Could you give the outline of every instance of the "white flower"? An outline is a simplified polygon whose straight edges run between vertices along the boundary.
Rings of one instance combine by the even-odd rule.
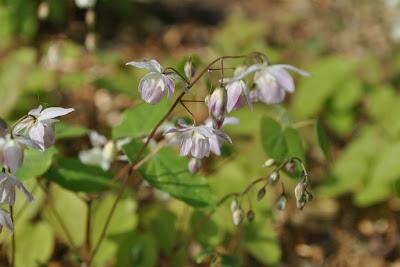
[[[10,217],[8,212],[4,209],[0,207],[0,234],[4,225],[7,228],[11,234],[12,236],[13,234],[13,229],[14,231],[13,224],[13,223]]]
[[[143,100],[152,105],[156,104],[163,99],[168,91],[168,99],[170,99],[175,89],[175,84],[171,78],[178,80],[186,93],[189,94],[189,90],[185,85],[179,78],[179,76],[175,73],[163,73],[164,69],[156,60],[152,60],[148,61],[144,58],[143,62],[136,62],[134,61],[126,63],[126,65],[131,65],[138,68],[142,68],[152,71],[143,77],[140,82],[138,90],[141,95]]]
[[[96,0],[75,0],[75,4],[80,8],[84,9],[93,8],[95,6],[96,2]]]
[[[183,119],[179,119],[178,124],[185,128],[181,129],[171,129],[164,133],[164,135],[170,133],[181,132],[180,136],[182,139],[180,153],[181,156],[185,156],[189,155],[195,158],[201,159],[205,156],[209,156],[210,152],[210,140],[217,140],[218,138],[222,138],[232,143],[230,137],[223,132],[219,130],[214,129],[210,127],[202,126],[189,126]]]
[[[28,191],[19,180],[19,179],[12,174],[10,173],[0,173],[0,204],[5,205],[3,204],[8,204],[11,206],[13,206],[15,202],[15,186],[17,186],[19,190],[23,192],[26,196],[29,202],[32,203],[34,202],[33,196]]]
[[[24,135],[28,133],[30,138],[38,142],[42,151],[46,148],[51,147],[55,142],[55,129],[54,122],[60,121],[54,118],[65,115],[75,110],[73,108],[63,109],[65,108],[55,107],[47,108],[42,111],[42,107],[41,105],[36,109],[32,109],[28,114],[29,116],[18,124],[14,129],[13,133],[17,133],[23,129],[26,128]]]
[[[27,137],[14,134],[13,136],[9,134],[0,139],[0,150],[1,162],[4,169],[10,169],[12,173],[16,173],[19,167],[21,167],[23,161],[24,155],[23,150],[27,147],[25,146],[30,146],[36,149],[41,150],[40,144],[36,141],[28,138]]]
[[[220,149],[223,140],[220,138],[216,138],[218,139],[211,139],[209,140],[210,144],[210,149],[215,155],[220,156],[221,154],[221,149]],[[235,117],[226,117],[221,127],[225,125],[235,125],[240,124],[240,119],[239,119]],[[213,123],[211,118],[210,117],[204,121],[204,125],[211,128]]]

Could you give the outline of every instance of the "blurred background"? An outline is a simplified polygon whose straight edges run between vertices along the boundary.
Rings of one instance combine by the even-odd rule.
[[[196,58],[198,71],[216,57],[228,55],[242,55],[257,51],[267,54],[273,64],[290,64],[312,73],[312,79],[294,75],[298,90],[277,107],[256,104],[253,113],[246,107],[231,114],[241,119],[242,125],[226,127],[226,131],[234,141],[235,147],[223,146],[223,158],[210,157],[201,170],[218,198],[230,192],[240,191],[253,180],[266,174],[261,165],[268,157],[260,146],[260,116],[265,115],[280,120],[283,111],[287,110],[302,139],[314,200],[301,211],[297,210],[293,193],[296,182],[288,176],[281,177],[287,182],[288,204],[284,212],[277,211],[274,204],[280,192],[268,191],[267,200],[253,203],[256,216],[254,223],[245,222],[239,229],[233,226],[227,203],[200,230],[188,247],[178,258],[176,266],[209,266],[213,261],[212,257],[196,263],[196,255],[208,248],[234,255],[242,261],[242,266],[400,266],[400,165],[397,161],[400,157],[400,0],[369,0],[290,0],[284,1],[264,0],[187,0],[183,1],[131,0],[0,0],[0,115],[11,123],[38,105],[72,107],[77,111],[65,118],[66,124],[57,125],[59,149],[66,155],[75,157],[80,150],[90,147],[86,129],[95,129],[110,138],[112,127],[120,124],[122,111],[141,102],[137,84],[146,72],[124,65],[130,61],[140,61],[144,58],[157,60],[161,65],[181,68],[190,55]],[[121,211],[116,215],[123,223],[115,223],[95,262],[99,266],[164,266],[173,245],[175,233],[187,230],[204,212],[185,207],[180,201],[161,197],[149,187],[132,188],[132,195],[124,200]],[[80,266],[58,225],[49,213],[44,196],[37,192],[35,206],[15,226],[25,229],[17,246],[20,266]],[[79,198],[55,185],[51,188],[56,206],[72,231],[78,245],[84,242]],[[326,158],[316,142],[315,119],[319,119],[328,137],[330,156]],[[0,261],[5,265],[8,251],[6,240],[8,233],[2,232],[0,250]],[[202,98],[207,94],[207,80],[197,86],[194,97]],[[194,104],[189,107],[199,117],[205,119],[209,111]],[[109,194],[98,208],[108,210],[115,196]],[[131,241],[121,240],[120,236],[125,230],[133,233]],[[42,250],[35,252],[38,243]],[[179,108],[175,115],[183,113]]]

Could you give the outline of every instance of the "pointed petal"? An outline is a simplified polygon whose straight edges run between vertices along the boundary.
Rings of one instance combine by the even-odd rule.
[[[217,139],[211,139],[210,137],[209,142],[210,146],[210,150],[216,155],[219,156],[221,155],[220,144],[219,140]]]
[[[44,127],[42,123],[38,122],[32,127],[31,127],[29,131],[29,135],[30,139],[34,140],[40,146],[40,150],[44,151]],[[25,140],[26,142],[28,141],[26,140]],[[22,142],[24,142],[23,140]]]
[[[18,178],[11,174],[8,174],[10,179],[11,179],[13,183],[17,186],[17,188],[25,194],[27,198],[30,203],[34,203],[34,199],[32,195],[30,193],[23,185],[19,180]]]
[[[160,73],[160,72],[156,67],[151,64],[147,62],[137,62],[134,61],[126,63],[126,65],[131,65],[138,68],[141,68],[149,70],[153,72],[157,72]]]
[[[4,226],[8,229],[12,236],[13,232],[13,228],[14,229],[12,220],[11,219],[8,212],[4,209],[0,207],[0,224]]]
[[[192,147],[192,143],[191,136],[189,135],[185,135],[182,140],[180,151],[180,155],[183,156],[187,156],[189,153]]]
[[[241,122],[239,118],[235,117],[225,117],[225,119],[223,125],[236,125],[241,123],[239,122]]]
[[[54,145],[55,141],[55,126],[53,123],[51,124],[44,125],[44,144],[45,148],[48,148]]]
[[[15,135],[14,138],[17,142],[22,144],[30,146],[43,152],[42,147],[43,144],[38,142],[38,141],[31,139],[28,138],[24,136],[19,135]]]
[[[187,124],[185,120],[181,118],[179,118],[177,123],[179,123],[177,124],[184,128],[190,128],[191,126]]]
[[[23,152],[21,146],[15,140],[11,140],[9,141],[8,141],[4,149],[4,158],[5,162],[3,162],[4,167],[10,169],[12,173],[15,173],[22,164],[23,158]]]
[[[280,67],[290,70],[294,71],[303,76],[312,76],[312,74],[306,71],[300,69],[296,67],[286,64],[277,64],[272,66]]]
[[[232,141],[231,139],[227,134],[220,130],[213,130],[214,134],[220,138],[224,139],[231,143],[232,145]]]
[[[242,92],[242,88],[239,80],[235,82],[227,85],[229,86],[226,87],[227,93],[227,98],[228,96],[227,103],[227,111],[230,112],[231,112],[238,100]]]
[[[42,121],[47,119],[51,119],[56,117],[65,115],[76,110],[73,108],[68,108],[54,107],[50,107],[52,108],[47,108],[42,111],[39,117],[39,121]]]
[[[182,133],[187,131],[190,129],[170,129],[166,131],[166,133],[165,131],[163,135],[169,134],[172,133],[179,133],[177,132]]]
[[[42,105],[41,105],[36,109],[34,109],[30,110],[28,114],[33,116],[38,117],[42,109]]]
[[[189,95],[189,90],[186,85],[182,80],[178,79],[178,80],[180,84],[183,89],[184,92],[188,95]]]
[[[168,98],[169,100],[172,96],[174,92],[175,88],[175,84],[174,84],[173,80],[164,75],[161,75],[161,78],[165,85],[167,86],[168,90]]]
[[[280,86],[281,86],[287,91],[291,93],[294,93],[295,91],[295,85],[292,77],[289,73],[289,72],[284,69],[285,68],[274,66],[272,66],[268,68],[268,72],[275,77],[275,78]]]
[[[27,118],[26,118],[20,122],[20,123],[15,126],[13,130],[13,134],[18,134],[18,132],[19,132],[23,129],[29,126],[33,121],[33,119],[29,117]]]
[[[258,64],[251,65],[249,68],[237,76],[233,77],[231,81],[227,84],[230,84],[234,82],[242,79],[246,76],[252,72],[254,72],[266,67],[267,65],[262,63],[258,63]]]

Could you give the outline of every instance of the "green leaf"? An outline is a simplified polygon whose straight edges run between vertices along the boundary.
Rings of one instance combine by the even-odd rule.
[[[221,259],[220,262],[221,266],[232,267],[240,267],[242,263],[242,261],[238,258],[232,255],[228,254],[220,254]]]
[[[283,106],[284,105],[279,104],[277,105],[273,105],[273,109],[274,108],[277,115],[282,123],[285,127],[287,126],[291,126],[293,125],[293,121],[289,113]]]
[[[286,143],[281,127],[274,119],[267,117],[262,117],[261,122],[261,140],[264,150],[269,157],[275,158],[279,157],[283,157],[288,154],[288,149]]]
[[[216,205],[216,201],[212,192],[205,178],[198,175],[192,175],[188,169],[188,158],[181,157],[174,151],[169,148],[163,148],[158,153],[153,156],[142,166],[138,170],[141,176],[146,180],[154,187],[160,190],[168,193],[178,199],[183,201],[192,206],[197,207],[205,207],[210,206],[214,207]],[[131,162],[136,156],[138,151],[129,150],[128,151],[124,145],[123,150]]]
[[[318,143],[324,154],[327,160],[330,160],[330,153],[329,146],[328,142],[327,137],[323,128],[322,125],[318,119],[315,124]]]
[[[15,233],[16,244],[15,253],[15,266],[36,266],[47,263],[51,256],[53,252],[55,243],[54,234],[50,226],[47,222],[41,222],[32,224],[32,222],[26,223],[22,225],[17,225]]]
[[[176,236],[177,228],[176,226],[177,222],[177,216],[173,213],[166,209],[162,209],[157,217],[151,222],[152,231],[161,249],[165,255],[169,255],[172,251],[174,244]]]
[[[276,158],[282,157],[287,158],[295,156],[298,157],[304,161],[305,160],[304,151],[300,137],[295,129],[291,127],[286,127],[283,131],[279,123],[271,118],[267,117],[263,117],[261,120],[261,133],[262,143],[264,150],[269,157]]]
[[[205,259],[215,254],[215,249],[213,248],[211,249],[205,250],[196,255],[196,263],[199,264]]]
[[[49,170],[43,175],[47,179],[57,183],[63,187],[69,190],[76,192],[88,192],[92,193],[101,191],[105,188],[113,177],[112,173],[107,171],[103,171],[100,167],[94,166],[86,165],[82,163],[77,159],[73,158],[59,158],[57,162],[57,166],[51,166]],[[111,188],[117,187],[119,183],[115,183]]]
[[[87,129],[86,127],[79,125],[74,125],[63,122],[60,122],[56,124],[55,134],[57,139],[68,138],[80,137],[86,135],[88,130]]]
[[[202,224],[200,228],[195,232],[194,236],[197,241],[199,241],[202,246],[206,248],[211,247],[215,247],[219,245],[223,240],[224,234],[225,236],[225,231],[223,223],[227,222],[219,223],[217,213],[215,215]],[[193,228],[200,220],[202,220],[207,214],[207,212],[196,209],[192,214],[190,219],[190,223]]]
[[[157,244],[155,239],[152,235],[148,234],[134,233],[125,234],[126,237],[123,244],[119,248],[117,255],[117,264],[114,266],[144,266],[149,267],[156,266],[157,261],[158,257],[157,250]]]
[[[41,176],[48,170],[51,165],[52,161],[54,155],[58,153],[57,149],[54,147],[50,147],[52,148],[47,149],[43,152],[39,151],[35,149],[29,149],[24,152],[24,160],[22,166],[17,170],[16,176],[22,181]]]
[[[355,63],[346,59],[339,57],[330,57],[326,57],[318,61],[314,62],[314,64],[304,69],[313,74],[313,77],[306,77],[302,78],[297,90],[293,97],[291,112],[291,114],[296,114],[298,120],[312,117],[315,114],[322,110],[325,103],[336,91],[342,84],[353,77],[353,73],[357,67]]]
[[[124,111],[121,122],[118,126],[114,127],[112,133],[113,139],[128,137],[134,138],[144,136],[149,134],[150,132],[167,112],[169,107],[168,102],[165,98],[164,100],[155,105],[150,105],[146,103],[143,103],[135,107]]]

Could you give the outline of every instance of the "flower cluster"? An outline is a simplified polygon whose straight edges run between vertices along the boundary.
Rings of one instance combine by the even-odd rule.
[[[2,167],[2,171],[0,174],[0,204],[13,206],[15,202],[15,186],[26,195],[27,199],[30,203],[34,202],[33,196],[29,192],[15,175],[22,165],[24,157],[24,150],[31,147],[43,152],[47,148],[51,147],[55,142],[55,127],[54,123],[58,121],[56,117],[68,114],[75,110],[71,108],[67,109],[57,107],[55,108],[49,108],[42,110],[41,104],[39,108],[31,110],[27,115],[25,115],[23,120],[17,122],[12,132],[10,132],[12,127],[6,130],[7,124],[0,118],[0,155]],[[0,207],[0,233],[4,225],[13,235],[13,223],[7,211]]]

